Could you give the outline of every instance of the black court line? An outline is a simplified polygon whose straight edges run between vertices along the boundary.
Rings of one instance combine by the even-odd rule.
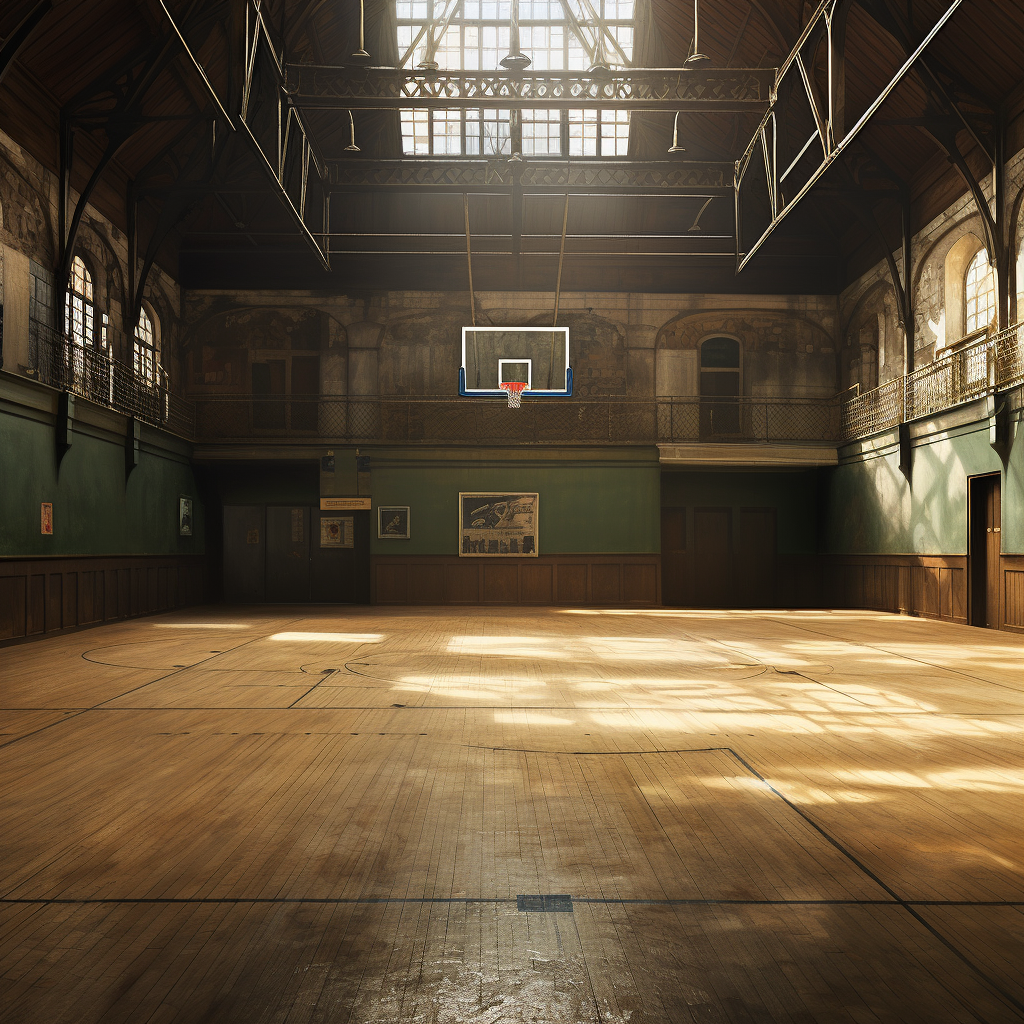
[[[936,906],[957,905],[928,901],[911,901],[903,898],[873,871],[796,804],[768,782],[765,777],[731,747],[717,747],[638,751],[578,751],[564,752],[495,747],[482,748],[497,751],[544,754],[554,756],[629,756],[672,753],[725,753],[732,757],[767,789],[797,814],[845,858],[892,898],[888,901],[877,901],[884,905],[895,905],[905,910],[921,925],[972,971],[995,993],[1024,1017],[1024,1004],[1007,991],[976,964],[951,941],[914,909],[918,906]],[[993,903],[994,906],[1021,906],[1020,902]],[[966,1007],[977,1019],[982,1020],[971,1007]],[[855,903],[862,902],[872,905],[874,901],[851,901]],[[970,906],[971,902],[958,905]]]
[[[490,904],[499,905],[516,904],[520,897],[297,897],[0,897],[0,905],[78,906],[99,905],[261,905],[293,904],[342,905]],[[963,901],[913,900],[909,901],[849,899],[796,899],[666,898],[613,898],[568,896],[572,903],[586,905],[659,906],[767,906],[771,907],[862,906],[898,908],[902,905],[948,907],[1024,907],[1024,901]]]

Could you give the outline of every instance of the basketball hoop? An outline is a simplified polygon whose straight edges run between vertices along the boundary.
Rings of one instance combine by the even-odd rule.
[[[504,381],[499,384],[499,388],[507,392],[508,400],[508,408],[513,409],[517,409],[521,407],[521,401],[522,393],[529,387],[526,381]]]

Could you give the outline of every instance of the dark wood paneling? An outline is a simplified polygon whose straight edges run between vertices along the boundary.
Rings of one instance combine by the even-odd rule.
[[[452,559],[445,567],[445,604],[479,603],[480,597],[480,563],[475,561],[467,563]]]
[[[408,602],[409,566],[404,564],[377,566],[376,585],[379,603],[389,603],[404,604]]]
[[[554,593],[554,565],[544,563],[535,565],[523,565],[520,570],[520,599],[522,604],[551,604]]]
[[[584,564],[567,564],[563,563],[557,566],[555,586],[555,603],[572,606],[587,604],[589,599],[588,576],[588,566]]]
[[[206,574],[204,557],[191,556],[91,556],[26,559],[0,558],[0,643],[48,633],[202,603],[206,599],[205,588]]]
[[[1000,565],[1003,589],[1004,628],[1017,632],[1024,632],[1024,555],[1002,555]]]
[[[519,566],[501,562],[485,562],[481,563],[481,591],[482,603],[511,604],[519,604],[519,587],[518,582]]]
[[[654,606],[660,602],[660,556],[653,554],[550,555],[535,558],[461,559],[457,556],[373,556],[373,602],[380,604],[508,604],[581,606],[591,604]]]
[[[621,566],[614,564],[596,564],[591,567],[591,601],[596,604],[616,604],[621,603]]]
[[[445,574],[443,565],[432,563],[430,564],[412,564],[408,566],[409,589],[403,603],[444,604],[444,592]],[[416,595],[411,600],[409,595]]]

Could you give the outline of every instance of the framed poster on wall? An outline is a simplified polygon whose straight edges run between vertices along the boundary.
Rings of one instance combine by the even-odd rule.
[[[320,517],[320,548],[354,548],[354,520],[352,516],[341,516],[339,517]]]
[[[378,506],[378,539],[410,539],[410,506]]]
[[[527,492],[501,493],[479,492],[459,492],[459,504],[460,556],[475,557],[507,557],[538,556],[538,516],[539,494]]]
[[[192,536],[193,530],[193,502],[191,497],[185,496],[180,496],[178,504],[178,514],[179,536]]]

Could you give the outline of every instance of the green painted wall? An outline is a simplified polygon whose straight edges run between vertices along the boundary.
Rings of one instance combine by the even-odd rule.
[[[827,548],[832,553],[931,554],[967,554],[967,477],[1002,471],[1002,463],[989,444],[988,424],[982,422],[913,448],[912,484],[899,471],[899,456],[895,450],[837,467],[829,474]],[[1012,452],[1009,469],[1001,475],[1003,553],[1024,553],[1024,445],[1019,436]]]
[[[777,542],[780,554],[810,554],[818,550],[818,492],[819,470],[771,472],[680,471],[670,470],[663,473],[661,504],[666,507],[732,507],[734,523],[740,507],[764,507],[776,509]]]
[[[371,551],[376,554],[458,554],[458,493],[473,491],[536,491],[539,495],[539,554],[658,552],[660,548],[659,469],[655,460],[648,455],[641,461],[582,460],[576,452],[563,460],[494,462],[483,459],[474,462],[446,461],[417,462],[376,455],[371,458],[371,483],[374,504],[410,505],[411,539],[406,541],[376,539],[376,510]]]
[[[193,472],[184,454],[156,452],[147,443],[144,432],[140,463],[125,481],[123,445],[86,433],[75,432],[72,445],[57,467],[52,425],[5,411],[0,416],[0,556],[144,554],[192,554],[204,551],[203,511]],[[193,496],[193,537],[178,536],[178,495]],[[40,534],[40,503],[53,503],[54,532],[51,537]]]

